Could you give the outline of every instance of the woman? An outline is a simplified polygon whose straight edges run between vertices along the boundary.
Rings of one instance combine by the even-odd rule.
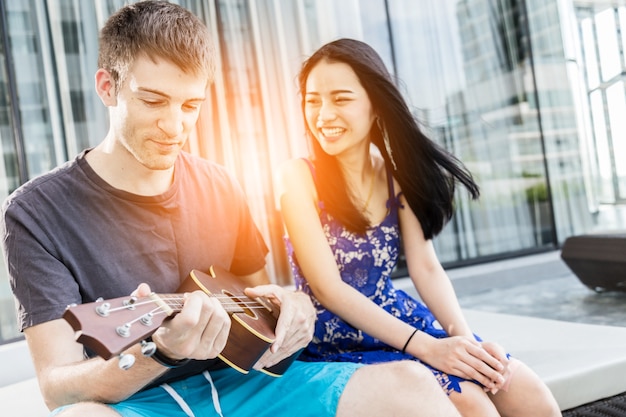
[[[318,313],[314,339],[301,357],[306,360],[374,363],[401,360],[418,360],[428,365],[463,416],[561,416],[557,404],[546,386],[527,366],[509,357],[499,345],[482,341],[473,335],[464,318],[449,279],[438,260],[431,241],[442,229],[453,213],[453,196],[456,182],[464,185],[475,199],[479,194],[478,187],[460,162],[424,136],[378,54],[365,43],[350,39],[341,39],[323,46],[304,63],[299,76],[306,130],[312,144],[312,159],[293,159],[281,167],[277,189],[287,233],[286,243],[297,286],[311,295]],[[424,304],[395,289],[389,277],[398,260],[401,239],[410,276]]]

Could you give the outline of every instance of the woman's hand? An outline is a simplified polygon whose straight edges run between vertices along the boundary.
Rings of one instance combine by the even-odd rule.
[[[505,381],[502,373],[505,369],[495,345],[488,345],[489,350],[473,339],[465,336],[452,336],[444,338],[431,340],[431,345],[420,359],[437,369],[449,374],[454,375],[470,380],[476,380],[490,391],[499,389]]]
[[[512,371],[510,366],[510,361],[503,347],[496,343],[492,342],[481,342],[482,347],[488,352],[495,358],[499,360],[503,367],[503,368],[500,372],[503,378],[502,383],[496,383],[496,389],[487,390],[493,394],[496,394],[500,389],[506,391],[511,375]]]

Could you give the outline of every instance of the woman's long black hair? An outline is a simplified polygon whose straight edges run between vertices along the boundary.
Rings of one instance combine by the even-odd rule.
[[[305,110],[306,81],[311,70],[321,61],[348,64],[356,74],[367,93],[380,123],[373,125],[371,133],[372,142],[380,150],[388,170],[398,182],[409,205],[419,220],[426,239],[430,239],[439,234],[454,212],[454,191],[457,180],[466,187],[473,198],[478,198],[479,190],[470,173],[458,159],[424,135],[380,57],[374,49],[364,42],[352,39],[339,39],[323,46],[304,62],[298,77],[302,101],[303,115]],[[325,153],[307,126],[305,116],[305,128],[311,142],[316,173],[316,182],[319,199],[324,202],[327,212],[350,230],[362,234],[370,225],[365,213],[355,203],[336,158]],[[387,131],[391,153],[386,150],[382,129]]]

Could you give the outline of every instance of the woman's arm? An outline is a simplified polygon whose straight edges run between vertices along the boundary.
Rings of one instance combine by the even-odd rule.
[[[467,375],[472,374],[473,370],[468,370],[466,366],[470,366],[476,371],[482,374],[490,376],[492,381],[502,381],[501,377],[493,380],[492,368],[502,372],[506,366],[506,356],[494,354],[498,349],[483,349],[481,343],[477,343],[471,330],[465,319],[453,287],[438,259],[431,240],[424,239],[422,228],[417,218],[409,207],[405,199],[401,196],[400,222],[406,260],[409,274],[421,298],[447,333],[453,337],[446,341],[454,343],[447,354],[448,360],[458,358],[457,365],[449,365]],[[436,354],[446,350],[440,349]],[[435,362],[440,359],[430,359]],[[480,349],[476,350],[477,345]],[[500,386],[499,382],[496,387]]]
[[[411,326],[396,319],[359,292],[341,280],[338,268],[321,226],[317,209],[317,198],[313,181],[308,167],[303,160],[292,160],[283,165],[280,170],[276,187],[284,223],[298,259],[299,264],[316,298],[328,309],[341,317],[353,326],[362,330],[392,346],[401,349],[408,336],[413,330]]]
[[[473,337],[472,333],[463,315],[452,285],[438,259],[431,241],[424,239],[422,228],[417,218],[409,207],[405,198],[401,196],[402,207],[399,212],[401,231],[409,275],[422,299],[449,335]]]

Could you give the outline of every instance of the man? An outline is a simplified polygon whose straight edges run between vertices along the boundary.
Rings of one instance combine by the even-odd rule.
[[[246,291],[249,297],[266,297],[281,307],[274,344],[255,366],[260,369],[274,364],[305,346],[311,340],[314,315],[308,296],[270,284],[264,267],[267,248],[252,220],[241,189],[225,169],[181,151],[195,123],[214,69],[208,29],[189,11],[167,2],[147,1],[122,8],[107,20],[100,37],[99,68],[95,75],[95,87],[110,116],[110,129],[100,144],[53,171],[27,183],[10,196],[3,207],[3,237],[5,255],[18,308],[20,324],[28,344],[46,404],[58,416],[316,416],[383,416],[388,415],[459,416],[425,368],[398,364],[363,367],[351,364],[316,364],[296,362],[278,379],[254,370],[245,375],[216,359],[229,337],[231,320],[219,300],[201,291],[186,292],[181,310],[151,335],[157,351],[151,356],[142,355],[138,343],[125,351],[136,358],[134,365],[123,371],[115,360],[106,361],[99,357],[85,358],[85,348],[75,341],[74,331],[62,317],[66,306],[132,294],[174,293],[191,270],[209,271],[215,265],[242,277],[252,288]],[[405,385],[407,374],[414,384]]]

